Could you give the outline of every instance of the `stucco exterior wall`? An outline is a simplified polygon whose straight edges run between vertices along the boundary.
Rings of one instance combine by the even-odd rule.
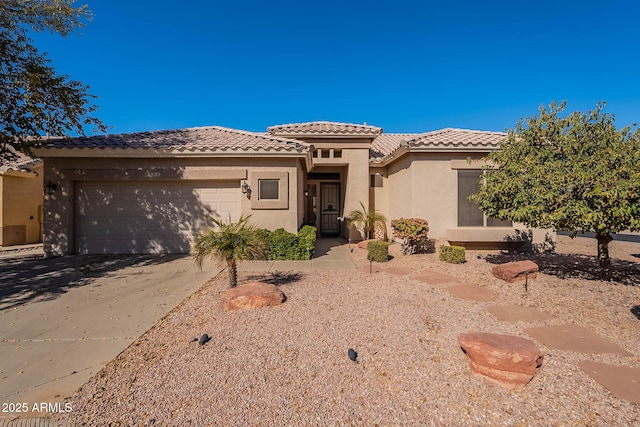
[[[369,209],[369,150],[368,149],[347,149],[343,150],[343,159],[347,164],[347,169],[346,178],[344,183],[345,187],[344,207],[343,212],[346,217],[352,211],[361,209],[360,202]],[[345,223],[344,230],[345,236],[353,240],[359,240],[362,238],[359,232],[352,227],[348,228]]]
[[[17,172],[0,175],[0,205],[1,209],[0,222],[0,246],[36,243],[41,241],[41,235],[42,225],[40,221],[39,208],[43,203],[43,165],[31,169],[36,173]]]
[[[73,253],[74,249],[73,237],[76,232],[75,216],[75,186],[79,179],[96,182],[118,182],[124,172],[129,174],[128,182],[179,182],[184,179],[192,180],[237,180],[238,185],[252,174],[275,171],[288,175],[287,200],[286,209],[252,209],[252,198],[257,197],[257,188],[246,194],[242,194],[240,202],[241,212],[252,215],[251,221],[259,227],[273,229],[282,227],[291,232],[296,232],[301,221],[298,213],[299,195],[302,191],[299,170],[299,160],[295,158],[146,158],[45,158],[44,179],[56,183],[58,187],[53,195],[45,196],[44,209],[44,251],[50,255],[61,255]]]
[[[511,227],[458,227],[458,169],[481,169],[482,162],[478,161],[469,164],[468,159],[479,160],[483,154],[475,153],[410,153],[386,167],[388,178],[384,179],[385,191],[376,191],[376,206],[389,220],[388,231],[391,235],[390,220],[410,217],[426,219],[429,224],[429,237],[442,241],[482,243],[514,241],[524,241],[531,244],[535,250],[547,250],[555,239],[555,233],[551,230],[531,229],[521,224],[515,224]]]
[[[447,227],[457,227],[457,170],[452,169],[451,164],[452,156],[444,154],[417,154],[412,156],[411,168],[413,185],[411,189],[412,207],[411,216],[426,219],[429,223],[429,234],[431,238],[445,239]]]
[[[463,153],[458,155],[447,153],[411,153],[388,166],[388,203],[385,214],[389,220],[412,217],[426,219],[429,224],[429,237],[441,240],[446,239],[447,228],[457,227],[457,169],[452,169],[452,161],[464,160],[468,157]]]

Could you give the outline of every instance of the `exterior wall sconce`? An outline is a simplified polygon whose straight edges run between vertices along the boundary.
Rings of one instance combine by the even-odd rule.
[[[309,195],[309,191],[307,190],[304,191],[304,196],[308,197]]]
[[[241,190],[243,194],[246,194],[251,191],[250,187],[246,181],[244,181],[241,186]]]
[[[44,187],[44,191],[46,195],[52,195],[57,189],[57,184],[54,183],[50,181],[48,181],[48,182]]]

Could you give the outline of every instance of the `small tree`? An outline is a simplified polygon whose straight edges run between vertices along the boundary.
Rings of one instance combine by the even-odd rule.
[[[216,228],[208,228],[198,235],[192,248],[191,254],[201,269],[204,258],[210,257],[226,264],[229,274],[229,284],[231,288],[237,287],[237,262],[242,260],[259,258],[264,254],[265,244],[257,235],[255,226],[249,224],[250,215],[242,215],[237,222],[220,220],[210,217]]]
[[[573,239],[579,232],[594,232],[597,240],[598,259],[603,279],[611,280],[611,263],[607,246],[613,239],[611,234],[625,230],[640,231],[640,131],[627,127],[617,131],[613,115],[602,113],[605,102],[598,103],[595,110],[584,113],[574,112],[564,117],[559,116],[567,104],[553,102],[548,108],[540,107],[538,116],[520,120],[501,145],[500,150],[490,153],[487,158],[493,165],[487,167],[479,193],[470,197],[490,217],[523,223],[528,226],[568,231]]]
[[[358,230],[363,232],[366,240],[370,239],[370,234],[376,224],[380,224],[384,226],[386,220],[385,216],[377,212],[376,208],[370,209],[366,209],[363,203],[360,201],[361,210],[352,210],[347,219],[348,226],[354,225]]]

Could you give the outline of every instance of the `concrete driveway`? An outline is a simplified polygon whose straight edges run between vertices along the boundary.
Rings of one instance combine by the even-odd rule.
[[[38,405],[59,402],[71,394],[166,314],[218,272],[216,265],[206,265],[201,272],[188,256],[73,256],[53,259],[6,258],[0,259],[0,404],[19,404],[32,410],[34,404]],[[42,416],[42,413],[9,413],[3,411],[0,416]]]

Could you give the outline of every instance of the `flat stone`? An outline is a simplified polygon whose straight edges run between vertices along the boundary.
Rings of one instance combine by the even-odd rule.
[[[225,306],[227,310],[246,309],[251,309],[282,304],[286,299],[284,294],[276,285],[255,281],[226,290],[226,304]]]
[[[611,341],[584,327],[573,324],[566,324],[562,325],[538,327],[525,329],[525,333],[539,341],[549,348],[586,353],[608,353],[622,355],[630,355],[632,354]]]
[[[532,322],[550,320],[557,318],[550,314],[532,308],[512,305],[506,305],[504,306],[492,306],[488,308],[488,311],[501,321],[516,322]]]
[[[480,375],[506,388],[522,388],[531,381],[536,369],[541,366],[544,356],[531,340],[514,336],[479,332],[458,335],[458,342],[469,358],[470,366],[473,373]]]
[[[381,271],[383,271],[390,274],[401,276],[406,275],[412,272],[412,270],[410,269],[399,267],[390,267],[383,270]]]
[[[482,302],[491,301],[495,298],[495,293],[491,290],[477,285],[471,284],[464,284],[448,287],[447,290],[448,292],[457,297],[462,299]]]
[[[583,371],[597,382],[606,388],[617,398],[634,402],[640,404],[640,368],[634,368],[623,366],[615,366],[586,360],[578,363],[578,365]]]
[[[431,284],[440,284],[454,282],[458,280],[457,278],[446,274],[437,272],[430,270],[425,270],[415,277],[416,280]]]
[[[494,276],[502,280],[512,283],[519,280],[531,279],[535,278],[539,269],[538,265],[534,262],[529,260],[518,261],[497,265],[493,267],[492,272]]]

